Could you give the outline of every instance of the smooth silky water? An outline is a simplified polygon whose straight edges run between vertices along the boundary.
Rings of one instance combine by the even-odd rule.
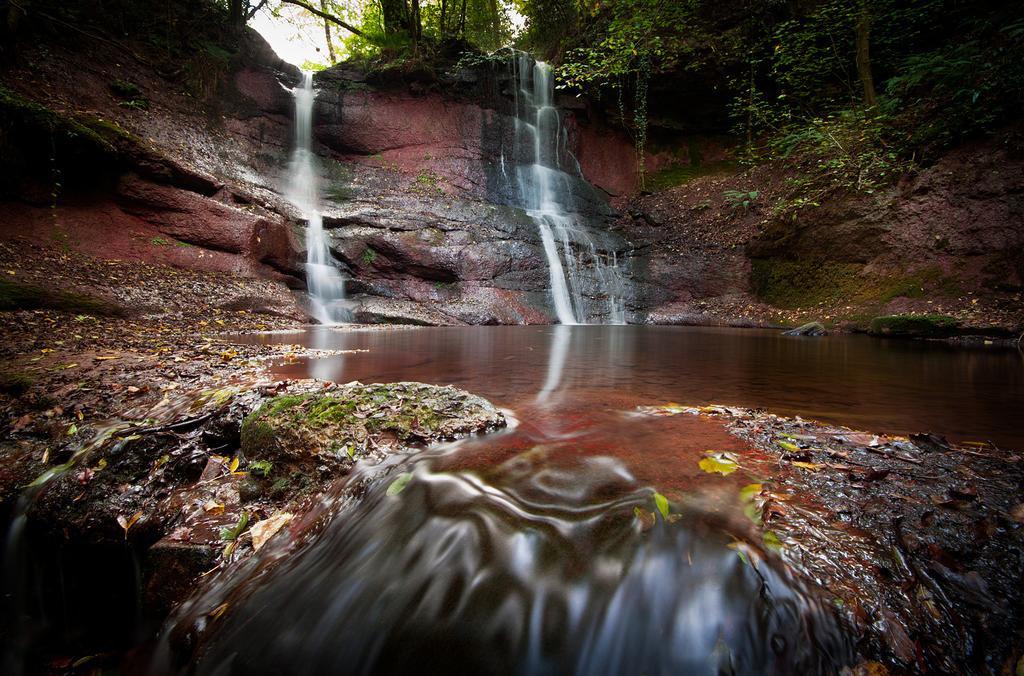
[[[301,212],[306,221],[306,278],[309,295],[311,314],[322,324],[337,324],[349,317],[350,312],[345,302],[345,279],[331,253],[329,240],[324,230],[321,209],[319,163],[312,145],[312,133],[314,106],[316,97],[312,72],[303,71],[301,84],[292,91],[295,101],[294,147],[289,168],[288,198]]]
[[[793,338],[766,331],[665,327],[546,326],[350,331],[326,329],[243,337],[248,342],[299,344],[346,353],[273,365],[275,376],[370,382],[409,380],[456,385],[487,397],[512,415],[510,429],[388,459],[383,466],[359,466],[350,478],[339,483],[291,540],[281,538],[181,608],[164,633],[154,669],[208,674],[464,672],[542,674],[705,674],[836,673],[853,659],[852,639],[830,604],[759,541],[736,496],[749,476],[707,477],[696,466],[703,449],[741,450],[744,443],[696,416],[649,417],[632,414],[637,405],[670,402],[757,406],[877,431],[901,433],[922,430],[1024,448],[1017,417],[1024,401],[1021,355],[1013,351],[969,349],[858,337]],[[654,490],[670,496],[675,520],[644,529],[635,514],[653,511]],[[387,490],[406,472],[413,478],[397,495]]]
[[[555,316],[560,324],[571,325],[595,323],[625,324],[624,296],[626,292],[626,281],[614,250],[604,250],[598,245],[603,233],[593,225],[582,211],[584,198],[579,192],[590,188],[584,184],[578,164],[569,150],[560,112],[554,103],[554,76],[550,65],[535,60],[526,52],[511,52],[509,63],[515,90],[511,157],[515,165],[511,178],[507,170],[504,152],[501,157],[502,174],[514,184],[519,206],[524,209],[537,226],[549,272],[549,287]]]

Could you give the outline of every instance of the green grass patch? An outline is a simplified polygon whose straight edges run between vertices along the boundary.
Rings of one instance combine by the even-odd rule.
[[[924,315],[894,315],[878,317],[871,320],[868,330],[869,334],[878,336],[901,337],[937,338],[946,338],[959,334],[959,323],[954,317],[936,314],[926,314]]]
[[[657,192],[687,183],[701,177],[722,174],[732,172],[738,167],[737,163],[729,161],[721,161],[694,165],[692,164],[670,166],[648,175],[645,178],[645,187],[648,191]]]

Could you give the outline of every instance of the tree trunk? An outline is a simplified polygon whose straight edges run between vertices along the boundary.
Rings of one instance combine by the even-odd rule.
[[[382,15],[385,33],[389,34],[408,33],[410,27],[408,6],[405,0],[381,0]]]
[[[869,46],[869,40],[871,20],[870,14],[865,8],[859,17],[856,28],[856,64],[858,75],[863,88],[863,99],[865,107],[869,109],[874,108],[877,103],[877,97],[871,69]]]
[[[420,13],[419,0],[411,0],[409,23],[409,32],[414,45],[419,45],[422,28]]]
[[[488,0],[488,14],[489,14],[492,43],[492,48],[496,48],[500,45],[499,41],[500,25],[500,18],[497,0]]]
[[[244,25],[245,21],[244,0],[229,0],[229,21],[232,26],[237,27]]]
[[[459,23],[459,34],[461,38],[465,39],[465,27],[467,4],[467,0],[462,0],[461,11]]]
[[[446,24],[447,4],[447,0],[442,0],[441,5],[440,22],[439,29],[440,39],[442,43],[446,35]]]
[[[337,63],[333,47],[330,26],[330,22],[326,19],[324,19],[323,23],[326,43],[331,66]],[[327,4],[326,0],[321,0],[320,4],[321,10],[325,13],[327,13]]]

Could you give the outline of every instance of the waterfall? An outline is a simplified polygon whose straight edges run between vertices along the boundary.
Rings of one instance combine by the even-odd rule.
[[[587,225],[585,216],[577,212],[578,199],[574,192],[583,181],[578,177],[580,168],[566,146],[567,134],[555,105],[552,68],[544,62],[534,61],[527,53],[513,53],[511,62],[515,96],[515,120],[513,157],[516,164],[514,178],[516,191],[523,207],[537,226],[548,266],[551,294],[558,321],[562,324],[584,324],[600,319],[613,324],[625,324],[623,300],[624,280],[615,252],[601,252],[595,239],[596,233]],[[502,153],[502,173],[506,172]],[[576,175],[563,170],[563,164]]]
[[[312,118],[316,93],[313,87],[312,73],[304,71],[301,85],[293,90],[295,101],[295,145],[290,166],[291,180],[288,198],[302,213],[307,222],[306,239],[307,256],[306,263],[307,283],[310,299],[312,315],[322,324],[336,324],[343,320],[348,311],[344,303],[344,279],[330,251],[329,243],[324,231],[320,205],[319,176],[317,159],[312,150]]]

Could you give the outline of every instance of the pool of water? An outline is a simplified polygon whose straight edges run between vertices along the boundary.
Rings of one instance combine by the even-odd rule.
[[[318,327],[302,332],[246,336],[239,340],[304,346],[354,352],[273,365],[280,377],[313,377],[336,381],[382,382],[408,380],[459,386],[530,417],[561,426],[572,413],[673,401],[686,404],[716,403],[766,409],[779,414],[796,415],[874,432],[901,434],[929,431],[957,440],[987,441],[1015,449],[1024,448],[1024,357],[1013,349],[951,347],[945,344],[879,339],[854,335],[807,338],[782,336],[778,331],[708,328],[627,326],[548,326],[540,327],[457,327],[356,331]]]
[[[1024,363],[1014,350],[971,349],[852,336],[793,338],[771,331],[668,327],[551,326],[346,330],[328,328],[240,337],[239,341],[300,345],[324,351],[311,358],[284,357],[271,367],[278,377],[313,377],[340,382],[419,381],[460,386],[508,410],[513,424],[498,432],[390,457],[380,466],[361,464],[317,502],[319,528],[296,538],[291,552],[267,547],[240,568],[226,571],[170,620],[153,672],[175,672],[175,659],[197,674],[478,672],[536,674],[692,673],[705,674],[836,673],[856,660],[854,632],[816,583],[770,549],[744,509],[743,492],[761,480],[758,471],[777,462],[702,416],[637,416],[638,405],[719,403],[759,408],[887,433],[930,432],[1024,448],[1018,417],[1024,403]],[[708,450],[740,455],[744,467],[728,476],[705,475],[698,463]],[[813,496],[788,496],[790,508],[814,513]],[[663,495],[667,517],[655,516]]]

